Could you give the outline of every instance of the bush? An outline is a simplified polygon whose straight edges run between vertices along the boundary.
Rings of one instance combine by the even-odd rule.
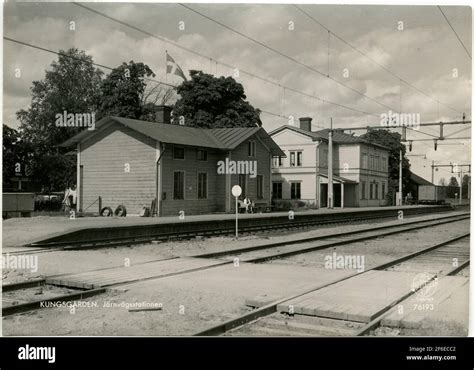
[[[293,209],[292,203],[288,201],[272,201],[273,205],[275,206],[275,210],[280,211],[288,211],[292,209]]]
[[[316,203],[312,202],[307,202],[300,200],[291,200],[293,201],[285,200],[272,200],[272,205],[276,206],[275,207],[275,210],[280,211],[285,211],[301,209],[317,209]]]

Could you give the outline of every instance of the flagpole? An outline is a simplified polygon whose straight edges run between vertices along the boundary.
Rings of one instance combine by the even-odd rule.
[[[165,51],[165,82],[167,85],[167,60],[168,60],[167,56],[168,54],[166,49]]]

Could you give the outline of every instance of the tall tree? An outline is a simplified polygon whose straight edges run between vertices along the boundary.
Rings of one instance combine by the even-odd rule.
[[[146,103],[144,97],[147,85],[146,78],[156,77],[154,73],[148,66],[141,62],[137,63],[131,61],[128,63],[123,63],[118,67],[113,69],[110,73],[104,80],[101,87],[102,99],[98,116],[101,118],[109,115],[127,118],[140,119],[143,115],[147,113],[143,108]]]
[[[103,73],[92,65],[92,57],[77,49],[72,48],[66,51],[59,51],[58,60],[51,63],[50,69],[45,72],[45,78],[40,81],[34,81],[31,89],[32,93],[32,101],[30,107],[26,110],[22,109],[16,113],[20,123],[20,128],[24,139],[35,144],[40,143],[49,146],[54,146],[66,140],[77,133],[82,128],[70,127],[56,127],[56,114],[62,114],[65,110],[69,113],[93,113],[97,108],[97,104],[100,99],[100,84]]]
[[[25,141],[21,137],[20,132],[4,124],[3,125],[3,164],[2,168],[3,182],[3,189],[6,191],[13,186],[10,179],[17,174],[17,169],[24,176],[30,174],[31,167],[30,162],[30,157],[31,149]]]
[[[62,190],[68,182],[74,181],[74,169],[70,171],[69,164],[70,160],[64,156],[66,149],[57,148],[57,146],[80,131],[84,127],[62,127],[56,125],[56,116],[62,112],[84,114],[95,112],[100,98],[100,85],[103,73],[94,67],[92,57],[73,47],[66,51],[60,50],[57,61],[52,62],[49,69],[45,73],[45,78],[40,81],[34,81],[31,89],[32,93],[32,99],[30,107],[17,112],[17,117],[20,122],[20,130],[22,138],[32,150],[31,155],[32,177],[40,182],[41,186],[50,191],[55,190]]]
[[[452,176],[450,179],[448,186],[452,186],[459,187],[459,184],[456,178],[457,177]]]
[[[471,178],[469,177],[471,176],[466,174],[466,175],[463,176],[462,181],[462,187],[463,199],[467,199],[468,198],[468,194],[470,189],[469,185]]]
[[[449,181],[449,182],[447,186],[446,193],[448,198],[453,198],[458,197],[460,192],[459,185],[458,181],[457,181],[456,177],[452,176]]]
[[[398,190],[399,182],[399,178],[400,150],[402,150],[402,176],[403,194],[405,195],[415,190],[411,188],[409,178],[410,180],[410,164],[408,159],[406,156],[406,147],[401,141],[401,134],[382,129],[377,129],[375,130],[368,130],[368,132],[360,137],[370,142],[384,146],[388,148],[389,152],[388,167],[389,173],[388,190],[389,202],[394,203],[395,199],[393,197]]]
[[[190,75],[191,79],[182,83],[177,89],[177,92],[180,96],[175,105],[172,114],[173,118],[173,122],[181,122],[183,118],[186,126],[206,128],[231,127],[253,127],[262,125],[260,118],[260,110],[256,109],[247,101],[243,86],[231,77],[215,77],[201,71],[191,70]]]

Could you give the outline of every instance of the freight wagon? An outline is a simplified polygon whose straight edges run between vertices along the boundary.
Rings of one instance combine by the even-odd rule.
[[[34,211],[35,197],[35,193],[3,193],[2,202],[2,218],[19,217],[30,217],[32,212]]]
[[[420,185],[418,188],[418,204],[444,204],[446,201],[446,186],[426,185]]]

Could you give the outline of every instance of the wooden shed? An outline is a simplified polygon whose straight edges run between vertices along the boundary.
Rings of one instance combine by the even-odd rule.
[[[222,212],[233,212],[234,203],[231,194],[232,185],[239,184],[244,189],[243,195],[257,203],[270,204],[271,198],[271,167],[272,157],[285,155],[262,127],[204,129],[116,117],[105,117],[97,123],[94,131],[84,130],[61,145],[64,146],[77,145],[77,171],[78,209],[85,212],[97,209],[97,198],[101,197],[103,206],[108,206],[114,209],[121,204],[125,206],[128,214],[139,214],[143,207],[150,207],[153,200],[157,199],[157,215],[164,216],[178,215],[182,210],[186,215]],[[254,164],[256,168],[250,168],[253,172],[245,172],[245,166]]]

